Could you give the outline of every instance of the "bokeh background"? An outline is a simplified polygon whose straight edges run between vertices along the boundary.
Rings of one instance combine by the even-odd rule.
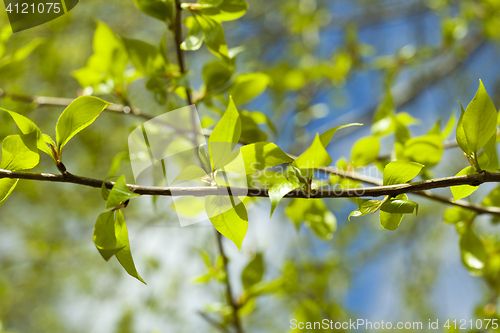
[[[482,79],[497,107],[500,103],[499,58],[500,0],[474,0],[395,1],[293,0],[275,1],[249,0],[249,11],[242,19],[223,23],[229,47],[245,46],[237,60],[236,72],[264,72],[273,82],[264,93],[243,106],[246,110],[259,110],[272,118],[278,131],[267,134],[287,152],[301,154],[316,133],[347,122],[362,122],[367,125],[340,133],[328,150],[335,160],[349,156],[354,141],[369,134],[374,111],[389,87],[398,111],[405,111],[421,121],[410,129],[413,135],[425,134],[439,118],[443,125],[459,108],[458,100],[467,105]],[[148,286],[128,276],[114,259],[106,264],[92,243],[93,224],[105,205],[98,190],[73,185],[21,181],[15,192],[0,209],[0,332],[83,332],[87,333],[217,332],[200,314],[200,310],[215,316],[225,308],[224,286],[216,281],[197,283],[193,279],[207,272],[201,251],[215,260],[217,252],[214,230],[208,223],[180,228],[170,199],[137,198],[125,211],[132,249],[137,267]],[[257,252],[264,256],[266,281],[282,278],[298,281],[293,288],[259,297],[252,312],[242,318],[246,332],[288,332],[290,319],[297,317],[298,307],[306,301],[318,305],[329,319],[345,320],[362,318],[373,321],[419,321],[474,318],[487,305],[496,305],[495,295],[481,278],[470,275],[461,262],[457,233],[452,225],[442,223],[445,206],[418,198],[421,208],[418,216],[405,217],[398,231],[382,230],[376,216],[346,220],[355,205],[347,200],[324,201],[337,217],[338,229],[332,241],[320,241],[305,227],[297,231],[280,207],[270,220],[268,200],[254,201],[249,212],[249,231],[240,253],[230,241],[224,242],[230,259],[228,272],[236,294],[242,293],[241,271]],[[118,35],[159,45],[165,33],[165,24],[141,13],[131,0],[83,0],[71,12],[51,22],[10,36],[7,16],[0,4],[0,26],[5,26],[0,37],[0,51],[6,50],[0,61],[0,87],[5,93],[76,98],[83,90],[71,73],[84,66],[92,52],[92,40],[98,20],[104,22]],[[105,111],[94,124],[72,140],[65,150],[65,164],[74,174],[104,179],[115,155],[127,151],[127,137],[142,119]],[[63,108],[23,103],[4,95],[0,101],[0,106],[26,115],[53,136],[55,123]],[[129,86],[129,103],[152,115],[160,115],[172,105],[159,105],[141,78]],[[201,69],[212,56],[203,46],[199,51],[185,53],[190,81],[195,90],[203,84]],[[435,177],[454,175],[468,163],[457,148],[447,150],[440,165],[432,171]],[[480,233],[494,235],[499,229],[483,216],[475,224]],[[17,128],[7,116],[1,115],[0,138],[15,132]],[[52,162],[45,156],[34,171],[58,173]],[[477,203],[493,186],[489,185],[474,193],[470,200]],[[169,56],[175,62],[173,36],[166,34]],[[382,142],[382,154],[391,154],[393,143],[390,138]],[[17,58],[12,55],[27,45],[35,50]],[[130,183],[133,179],[128,162],[120,166]],[[202,115],[210,115],[210,110],[202,104],[197,107]],[[113,102],[121,101],[111,94],[100,97]],[[435,192],[451,197],[449,188]]]

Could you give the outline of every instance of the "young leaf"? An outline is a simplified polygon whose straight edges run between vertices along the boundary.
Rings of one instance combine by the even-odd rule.
[[[60,155],[63,148],[71,138],[94,122],[94,121],[109,104],[112,104],[95,97],[89,96],[83,96],[76,99],[63,111],[58,120],[56,126],[56,134],[57,148]]]
[[[408,211],[410,210],[402,207],[400,212],[399,210],[400,204],[399,206],[400,201],[408,201],[407,194],[401,194],[392,199],[397,202],[395,207],[390,206],[386,206],[389,210],[394,211],[394,213],[388,212],[381,209],[380,214],[380,218],[379,216],[381,226],[385,229],[390,230],[394,230],[398,228],[402,220],[404,212]]]
[[[443,152],[444,148],[442,142],[442,138],[441,134],[430,134],[423,136],[409,139],[405,142],[404,149],[404,156],[412,161],[420,163],[428,167],[431,167],[437,164],[441,159]]]
[[[487,260],[487,254],[483,244],[470,226],[461,236],[460,243],[462,261],[471,274],[476,275],[481,275],[484,267]]]
[[[276,184],[268,191],[271,204],[271,211],[270,216],[272,217],[274,211],[281,200],[284,196],[290,192],[303,186],[303,184],[296,182],[288,180],[281,183]]]
[[[458,200],[466,197],[470,195],[479,188],[477,187],[479,186],[462,185],[458,185],[460,186],[452,186],[451,189],[452,195],[453,193],[454,202]],[[457,172],[456,176],[468,175],[472,175],[476,173],[475,169],[471,166],[470,166],[463,169],[458,173]]]
[[[242,202],[236,204],[232,201],[237,198],[221,196],[207,196],[205,202],[205,210],[214,227],[223,235],[232,241],[238,248],[241,252],[242,243],[246,235],[248,227],[248,218],[246,208]]]
[[[271,82],[271,80],[269,76],[263,73],[250,73],[248,74],[241,74],[236,77],[233,83],[229,89],[229,94],[233,96],[234,100],[237,105],[242,104],[256,97],[262,93],[268,87]]]
[[[242,164],[239,159],[235,159],[224,167],[224,171],[240,174],[251,174],[282,164],[291,162],[294,160],[273,143],[265,142],[259,142],[252,144],[246,145],[240,148],[239,151],[242,156],[243,162]]]
[[[418,163],[406,161],[393,161],[386,165],[383,175],[383,184],[384,186],[388,185],[403,184],[411,180],[416,177],[424,166]]]
[[[120,206],[128,200],[132,199],[141,195],[132,192],[127,186],[126,181],[123,175],[118,178],[118,179],[111,190],[109,194],[108,198],[106,202],[106,209],[116,208]]]
[[[374,122],[372,126],[372,131],[374,135],[383,135],[388,133],[391,129],[392,121],[393,117],[392,116],[394,112],[394,106],[390,90],[388,90],[386,95],[384,99],[380,103],[375,113]]]
[[[470,148],[467,140],[463,126],[463,120],[465,112],[463,106],[459,101],[459,103],[461,107],[461,113],[457,124],[456,131],[456,139],[459,146],[465,154],[469,155],[469,156],[473,154],[473,152]]]
[[[232,76],[234,71],[234,65],[222,60],[216,60],[208,63],[203,67],[202,74],[204,80],[205,86],[207,93],[210,93],[223,87],[228,83]]]
[[[223,29],[220,23],[208,17],[202,15],[195,17],[202,30],[205,37],[205,43],[210,52],[219,57],[226,60],[229,60],[228,48],[227,46]]]
[[[364,124],[358,123],[349,123],[351,124],[346,124],[332,128],[328,130],[321,134],[319,138],[324,147],[327,148],[327,147],[331,140],[334,134],[340,129],[341,129],[353,126],[361,126]]]
[[[15,188],[19,180],[20,179],[15,179],[3,178],[1,179],[0,180],[0,206],[2,206],[7,199]]]
[[[8,113],[12,118],[22,133],[26,135],[33,133],[36,133],[37,141],[37,148],[41,150],[50,156],[52,156],[52,152],[45,142],[44,138],[41,131],[36,124],[26,117],[18,113],[0,108],[0,110]]]
[[[208,176],[206,172],[201,168],[195,165],[189,165],[189,166],[183,169],[180,174],[176,177],[172,183],[173,184],[179,181],[201,181],[202,178]]]
[[[147,15],[155,18],[163,22],[168,20],[173,21],[175,13],[175,4],[174,0],[133,0],[137,8]]]
[[[208,142],[212,166],[214,170],[218,167],[223,166],[237,143],[241,135],[241,120],[237,109],[231,97],[226,111],[215,127],[210,136]]]
[[[164,60],[158,49],[154,46],[142,41],[138,40],[130,39],[121,37],[130,60],[134,66],[137,71],[143,75],[148,76],[152,76],[162,71],[164,64]]]
[[[366,215],[371,213],[375,213],[380,207],[383,201],[377,200],[358,199],[358,209],[353,211],[350,215],[349,214],[348,220],[350,220],[350,217],[358,217]]]
[[[195,17],[188,17],[185,22],[185,24],[189,30],[186,38],[181,45],[181,49],[188,51],[194,51],[199,49],[203,43],[205,36],[203,30],[201,26]]]
[[[17,170],[26,170],[31,169],[37,165],[39,161],[39,155],[37,147],[37,137],[36,133],[30,133],[32,134],[10,135],[5,138],[2,143],[2,155],[0,163],[0,169]]]
[[[124,248],[124,246],[118,247],[115,232],[115,215],[113,211],[111,211],[100,214],[96,221],[94,228],[93,237],[94,244],[104,260],[108,261],[111,257]]]
[[[245,14],[248,9],[248,3],[244,0],[202,0],[197,3],[213,3],[216,5],[212,6],[203,7],[197,11],[204,15],[208,16],[212,19],[219,22],[226,21],[236,20]]]
[[[358,140],[352,149],[351,158],[351,163],[355,168],[365,166],[375,161],[378,157],[380,146],[379,141],[377,137],[369,137]]]
[[[396,214],[410,214],[416,211],[418,211],[418,203],[412,201],[406,200],[395,199],[391,199],[386,201],[381,205],[380,210],[384,212]]]
[[[326,150],[320,139],[319,135],[317,133],[313,142],[310,147],[295,160],[295,161],[291,164],[299,169],[303,169],[314,170],[320,167],[328,166],[332,163],[332,159]]]
[[[115,233],[118,247],[122,247],[124,248],[115,254],[115,255],[119,262],[126,271],[130,275],[145,284],[146,283],[139,274],[136,269],[131,252],[129,240],[128,236],[128,232],[124,217],[121,210],[116,211],[115,226]]]
[[[261,281],[264,273],[264,266],[263,257],[261,253],[257,253],[253,259],[248,264],[244,269],[242,273],[241,279],[245,290],[247,290],[254,285]]]
[[[285,210],[286,215],[293,221],[297,229],[298,230],[302,221],[320,240],[328,241],[332,239],[337,226],[337,222],[335,216],[328,209],[321,199],[294,199]]]
[[[496,130],[497,110],[491,99],[485,89],[481,79],[480,82],[479,87],[474,98],[469,104],[463,117],[462,125],[463,127],[469,148],[475,153],[485,146],[492,136],[496,134]]]

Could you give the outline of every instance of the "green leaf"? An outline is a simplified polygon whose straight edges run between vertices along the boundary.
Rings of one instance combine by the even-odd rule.
[[[383,184],[384,186],[388,185],[403,184],[411,180],[416,177],[424,166],[418,163],[406,161],[393,161],[386,165],[383,175]]]
[[[290,192],[303,186],[303,184],[293,181],[287,180],[283,182],[274,185],[268,192],[271,204],[271,211],[270,216],[272,216],[277,206],[283,197]]]
[[[118,247],[122,247],[124,248],[117,253],[115,255],[119,262],[126,271],[130,276],[134,277],[143,283],[146,284],[146,283],[139,274],[136,269],[131,252],[127,228],[124,217],[121,210],[116,211],[115,226],[115,233]]]
[[[293,159],[286,154],[277,146],[273,143],[265,142],[259,142],[253,144],[245,145],[238,150],[243,159],[236,158],[224,167],[224,171],[240,174],[251,174],[276,166],[281,164],[293,162]]]
[[[395,199],[391,199],[386,201],[381,205],[380,210],[384,212],[396,214],[410,214],[416,211],[418,211],[418,203],[412,201],[406,200]]]
[[[497,135],[495,133],[486,144],[483,148],[483,153],[479,155],[478,159],[478,163],[481,169],[492,171],[496,171],[498,168],[498,159],[496,147]]]
[[[12,118],[20,130],[23,134],[28,135],[32,133],[36,133],[37,141],[37,148],[41,150],[50,156],[52,156],[52,152],[45,142],[44,138],[41,131],[35,123],[28,118],[18,113],[1,108],[0,110],[8,113]]]
[[[203,43],[205,36],[203,30],[201,26],[195,17],[189,17],[185,20],[185,24],[189,30],[186,38],[181,45],[181,49],[188,51],[194,51],[199,49]]]
[[[491,99],[485,89],[481,79],[480,84],[475,96],[467,107],[464,115],[462,124],[469,148],[475,153],[485,146],[492,136],[496,134],[496,130],[497,110]]]
[[[391,130],[392,120],[392,116],[394,112],[394,106],[390,90],[388,90],[386,95],[379,105],[375,113],[374,118],[374,122],[372,126],[372,131],[374,135],[382,135],[386,134]]]
[[[208,142],[209,150],[212,163],[212,168],[215,169],[227,163],[227,159],[236,145],[241,135],[241,120],[237,109],[231,97],[226,111],[215,127],[210,136]]]
[[[455,202],[460,199],[464,198],[470,195],[479,188],[477,187],[479,186],[461,185],[459,186],[453,186],[451,187],[451,191],[453,195],[454,201]],[[471,175],[476,174],[476,172],[474,168],[470,166],[463,169],[458,173],[454,176]]]
[[[247,74],[241,74],[236,77],[233,83],[229,89],[229,94],[233,96],[236,105],[242,104],[254,98],[263,93],[266,88],[270,85],[271,81],[270,77],[263,73],[251,73]]]
[[[121,175],[118,179],[111,190],[109,194],[108,198],[106,202],[106,209],[110,209],[118,207],[122,204],[129,200],[141,195],[132,192],[127,186],[126,181],[124,175]]]
[[[201,182],[201,179],[208,176],[206,172],[201,168],[195,165],[189,165],[181,171],[181,173],[176,177],[172,183],[173,184],[179,181],[197,181]]]
[[[301,223],[304,222],[307,227],[319,238],[322,240],[327,241],[332,239],[337,226],[337,222],[335,216],[330,212],[321,199],[293,199],[289,206],[285,210],[286,215],[294,222],[297,230],[299,229]]]
[[[481,275],[484,267],[487,260],[487,254],[483,244],[470,226],[461,236],[460,242],[461,254],[462,261],[471,274],[476,275]]]
[[[202,74],[205,84],[206,92],[210,93],[219,89],[223,87],[228,83],[232,76],[234,71],[234,66],[226,61],[221,60],[217,60],[208,63],[203,67]]]
[[[89,96],[83,96],[76,99],[63,111],[58,120],[56,126],[56,134],[57,148],[60,155],[63,148],[71,138],[94,122],[95,120],[107,106],[111,104],[95,97]]]
[[[314,170],[318,168],[328,166],[332,163],[332,159],[326,150],[320,139],[319,135],[317,133],[313,142],[310,147],[295,160],[292,165],[300,169]]]
[[[20,179],[15,179],[4,178],[0,179],[0,206],[2,206],[15,188],[19,180]]]
[[[164,70],[164,60],[158,49],[154,46],[142,41],[138,40],[130,39],[121,37],[130,60],[138,72],[146,76],[152,76]]]
[[[168,20],[173,21],[175,13],[175,4],[174,0],[133,0],[137,8],[147,15],[162,21],[164,22]]]
[[[364,124],[358,123],[349,123],[351,124],[346,124],[332,128],[326,131],[320,135],[320,140],[324,147],[326,148],[330,142],[334,134],[340,129],[341,129],[353,126],[361,126]]]
[[[392,213],[381,210],[380,213],[380,218],[379,216],[381,226],[385,229],[390,230],[394,230],[398,228],[401,222],[403,217],[403,213]],[[408,199],[406,194],[401,194],[394,198],[393,200],[403,201],[407,201],[407,199]]]
[[[471,220],[475,215],[473,211],[459,207],[453,207],[455,208],[450,208],[445,210],[444,217],[444,222],[447,223],[451,224],[464,223],[468,224],[473,221]],[[489,206],[488,205],[483,203],[483,205]]]
[[[456,131],[456,139],[459,146],[462,150],[462,151],[468,155],[472,155],[473,152],[469,146],[468,143],[463,126],[463,120],[465,112],[465,111],[461,103],[459,101],[459,103],[461,107],[461,114],[458,121]]]
[[[72,73],[82,87],[92,87],[95,94],[106,94],[110,93],[117,87],[122,86],[124,79],[124,72],[125,68],[128,63],[128,56],[121,39],[104,23],[98,21],[93,40],[94,54],[88,59],[86,67],[80,69]]]
[[[404,156],[412,161],[417,162],[426,166],[431,167],[437,164],[441,159],[443,152],[444,148],[442,142],[442,136],[437,134],[431,134],[420,137],[414,138],[407,140],[404,146]]]
[[[350,217],[357,217],[364,216],[371,213],[372,214],[379,210],[380,207],[383,201],[377,200],[358,199],[357,202],[358,205],[358,209],[354,211],[349,215],[348,220],[350,220]]]
[[[118,210],[117,212],[111,211],[100,214],[96,221],[93,234],[93,240],[96,247],[103,258],[107,261],[114,255],[128,274],[146,284],[146,282],[141,278],[136,269],[131,253],[127,227],[122,212]]]
[[[241,279],[245,290],[247,290],[254,285],[261,281],[264,273],[264,266],[263,257],[261,253],[257,253],[255,256],[244,269],[242,273]]]
[[[125,247],[125,246],[118,247],[117,240],[115,233],[115,215],[113,211],[111,211],[100,214],[96,221],[94,228],[93,237],[94,244],[104,260],[109,261],[110,258]]]
[[[223,29],[220,23],[208,17],[204,16],[196,16],[195,18],[202,30],[205,37],[205,43],[210,52],[217,56],[226,60],[229,60],[228,48],[227,46]]]
[[[37,147],[37,140],[36,133],[30,133],[32,134],[10,135],[5,138],[2,143],[2,155],[0,163],[0,169],[15,170],[26,170],[34,168],[38,164],[40,159]]]
[[[214,20],[218,22],[235,20],[241,17],[246,13],[248,9],[248,3],[244,0],[222,0],[224,1],[216,0],[203,0],[197,2],[201,4],[206,3],[215,3],[215,6],[202,8],[198,11]]]
[[[209,218],[216,229],[218,231],[227,238],[231,240],[238,248],[241,252],[242,243],[246,235],[248,227],[248,218],[246,208],[242,202],[235,204],[234,200],[237,200],[237,198],[222,196],[207,196],[205,202],[205,209]]]
[[[368,137],[360,139],[356,142],[352,150],[351,157],[351,163],[355,168],[365,166],[375,161],[378,157],[380,146],[379,141],[377,137]]]

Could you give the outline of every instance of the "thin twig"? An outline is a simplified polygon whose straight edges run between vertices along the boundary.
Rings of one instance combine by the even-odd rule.
[[[479,174],[448,177],[411,183],[385,186],[364,187],[343,189],[332,188],[320,189],[310,194],[310,199],[329,198],[345,198],[389,196],[393,197],[405,193],[413,193],[434,200],[472,210],[480,214],[487,214],[500,215],[500,208],[479,206],[460,200],[453,203],[450,199],[438,196],[426,191],[431,189],[446,188],[453,186],[465,185],[478,186],[483,183],[500,182],[500,173],[483,172]],[[203,197],[211,195],[218,196],[228,196],[230,191],[232,196],[265,197],[269,197],[268,188],[249,188],[233,187],[229,189],[225,186],[213,187],[166,187],[144,186],[128,184],[129,189],[137,194],[146,195],[171,196],[186,196]],[[71,183],[100,189],[104,181],[96,179],[74,175],[70,173],[63,175],[14,171],[0,169],[0,178],[23,179],[64,183]],[[373,178],[342,171],[331,168],[323,168],[344,177],[367,183],[379,183],[379,179],[374,182]],[[308,198],[308,194],[300,190],[294,190],[286,195],[287,198]],[[106,188],[112,189],[114,182],[106,181]]]
[[[174,23],[174,34],[176,45],[176,51],[178,63],[180,70],[181,74],[186,74],[186,71],[183,51],[181,47],[182,41],[182,10],[180,0],[175,0],[176,12]],[[191,92],[187,86],[185,90],[186,94],[186,98],[189,106],[192,104]]]
[[[219,330],[224,333],[229,333],[230,331],[225,327],[221,324],[209,316],[209,315],[202,311],[198,311],[198,314],[206,321],[215,328]]]
[[[228,266],[228,259],[225,254],[223,244],[222,236],[216,229],[216,233],[219,252],[223,259],[223,267],[226,274],[225,282],[226,286],[226,294],[229,303],[233,310],[233,317],[234,325],[236,329],[237,333],[243,333],[242,324],[241,326],[240,319],[238,313],[238,307],[234,298],[229,277]]]

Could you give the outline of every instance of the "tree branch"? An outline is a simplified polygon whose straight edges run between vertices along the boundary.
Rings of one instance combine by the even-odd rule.
[[[233,317],[234,325],[236,329],[237,333],[243,333],[242,325],[241,325],[238,313],[238,307],[234,298],[231,285],[229,278],[228,265],[228,259],[225,253],[223,245],[222,235],[216,229],[216,235],[219,252],[222,257],[223,261],[223,267],[226,274],[225,280],[226,288],[226,294],[229,304],[233,310]]]
[[[395,185],[341,189],[331,188],[322,188],[310,194],[310,198],[345,198],[389,196],[393,197],[405,193],[413,193],[434,200],[472,210],[480,214],[491,214],[500,216],[500,208],[494,207],[486,207],[470,204],[464,201],[459,201],[452,203],[450,199],[441,197],[424,191],[432,189],[445,188],[452,186],[465,185],[478,186],[483,183],[500,182],[500,173],[492,173],[484,171],[479,174],[448,177],[411,183]],[[144,186],[128,184],[129,189],[137,194],[146,195],[171,196],[187,196],[202,197],[211,195],[228,196],[228,188],[223,186],[215,187],[166,187]],[[0,169],[0,178],[22,179],[76,184],[100,189],[104,181],[86,177],[77,176],[70,173],[60,175],[45,173],[34,173],[6,170]],[[268,188],[252,188],[230,187],[232,196],[265,197],[269,197]],[[322,169],[336,174],[342,177],[369,183],[380,183],[372,178],[335,169],[330,167]],[[284,197],[291,198],[308,198],[307,194],[300,190],[296,190],[289,193]],[[114,186],[114,182],[108,181],[105,186],[110,189]]]

